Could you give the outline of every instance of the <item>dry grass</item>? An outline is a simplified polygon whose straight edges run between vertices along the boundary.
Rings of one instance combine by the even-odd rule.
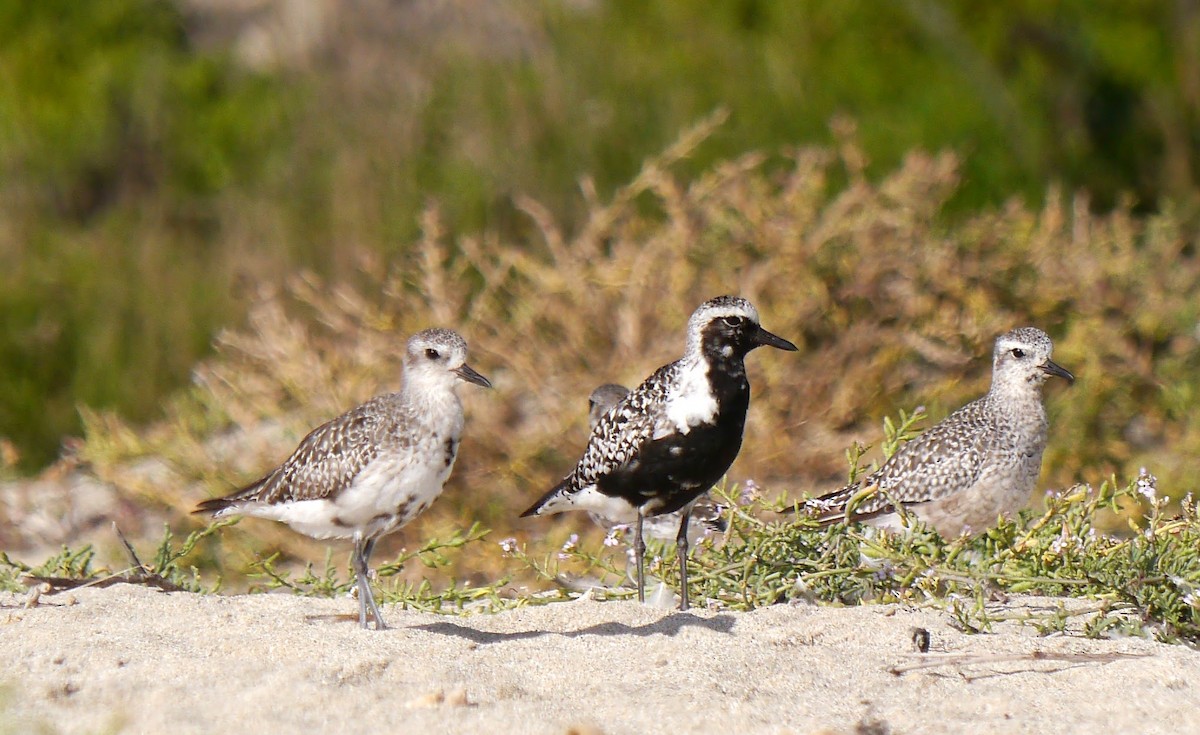
[[[719,293],[740,293],[758,305],[765,327],[799,344],[800,354],[756,353],[749,359],[754,395],[744,448],[730,478],[753,478],[773,491],[797,491],[835,484],[846,474],[844,451],[853,441],[878,442],[880,416],[921,404],[935,420],[987,388],[992,337],[1016,325],[1037,324],[1057,339],[1056,360],[1079,376],[1074,388],[1048,387],[1051,436],[1043,483],[1058,488],[1150,465],[1169,494],[1190,479],[1184,462],[1200,450],[1200,420],[1192,409],[1199,386],[1196,319],[1200,270],[1194,232],[1170,213],[1143,222],[1121,211],[1105,216],[1090,215],[1085,198],[1052,194],[1039,210],[1014,202],[1000,210],[948,223],[942,209],[959,182],[956,156],[915,152],[879,183],[868,182],[852,125],[840,123],[840,147],[745,155],[686,180],[675,170],[724,118],[719,113],[686,133],[608,201],[598,201],[586,179],[580,184],[588,215],[576,232],[565,232],[535,200],[519,203],[539,234],[525,242],[484,234],[449,241],[435,207],[425,213],[422,239],[393,262],[363,255],[355,283],[331,284],[300,274],[278,287],[263,285],[246,329],[219,336],[217,357],[195,369],[195,387],[172,404],[166,422],[138,431],[112,416],[89,415],[82,457],[134,501],[169,511],[181,528],[196,523],[184,514],[199,500],[248,481],[284,458],[308,429],[397,382],[401,347],[407,334],[430,325],[447,325],[465,334],[475,366],[495,382],[494,392],[463,389],[469,422],[456,471],[443,498],[379,556],[480,521],[501,536],[561,538],[582,519],[516,521],[515,514],[570,468],[585,440],[585,397],[601,382],[635,383],[682,351],[684,323],[696,304]],[[323,547],[273,524],[249,520],[223,533],[225,572],[241,570],[254,554],[279,548],[302,559],[323,560]],[[448,573],[495,579],[504,563],[493,543],[465,548]],[[127,473],[132,459],[160,456],[174,473],[167,480],[145,481]]]

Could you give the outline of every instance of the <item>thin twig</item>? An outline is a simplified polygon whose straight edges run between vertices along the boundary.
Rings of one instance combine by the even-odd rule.
[[[129,554],[135,567],[144,571],[148,571],[146,567],[141,561],[133,547],[119,528],[115,520],[112,524],[112,528]]]
[[[1114,661],[1149,657],[1150,653],[1055,653],[1039,651],[1028,653],[1004,654],[912,654],[919,658],[918,662],[904,665],[893,665],[886,670],[897,676],[913,671],[949,665],[964,666],[1019,662],[1109,663]]]
[[[27,585],[44,583],[50,585],[50,594],[68,590],[73,590],[91,587],[104,588],[119,584],[130,584],[155,588],[168,592],[185,591],[181,587],[155,573],[147,573],[139,568],[136,572],[132,568],[103,577],[87,579],[45,576],[26,574],[20,580]]]

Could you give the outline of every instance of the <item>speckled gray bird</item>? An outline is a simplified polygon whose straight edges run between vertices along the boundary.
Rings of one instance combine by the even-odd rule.
[[[699,497],[692,507],[687,526],[689,544],[710,535],[724,532],[727,526],[724,515],[728,507],[715,502],[707,493]],[[588,397],[589,413],[589,428],[594,430],[604,416],[630,393],[629,389],[619,384],[609,383],[597,387]],[[663,541],[675,539],[682,517],[679,512],[645,518],[643,532],[645,536]],[[588,515],[595,524],[611,533],[616,526],[632,527],[636,520],[636,513],[610,518],[590,510]]]
[[[866,521],[874,525],[896,527],[900,523],[892,499],[946,537],[980,531],[1025,506],[1037,480],[1046,443],[1048,423],[1043,404],[1042,386],[1051,375],[1074,382],[1074,375],[1051,360],[1052,342],[1042,330],[1025,326],[1003,334],[995,340],[992,384],[987,394],[956,411],[900,449],[876,471],[859,482],[807,502],[806,507],[825,523],[843,520],[849,508],[852,520]]]
[[[318,539],[347,538],[354,540],[352,559],[359,595],[361,627],[368,628],[368,611],[378,630],[386,627],[369,586],[369,558],[378,539],[411,521],[440,495],[455,461],[464,424],[463,409],[455,388],[463,381],[490,388],[490,382],[466,364],[467,344],[457,333],[446,329],[427,329],[409,338],[403,360],[403,383],[400,392],[380,395],[311,431],[287,460],[257,481],[230,495],[201,502],[195,512],[212,512],[218,518],[239,513],[283,522],[298,531]]]

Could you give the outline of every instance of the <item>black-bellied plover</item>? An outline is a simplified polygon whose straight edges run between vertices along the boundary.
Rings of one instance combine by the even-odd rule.
[[[525,512],[522,517],[575,509],[592,510],[607,518],[634,516],[634,548],[637,564],[639,600],[645,602],[643,518],[681,511],[681,521],[676,538],[681,576],[681,610],[688,609],[687,570],[687,527],[692,503],[719,480],[732,464],[740,449],[750,394],[743,358],[753,349],[765,345],[795,352],[796,345],[763,329],[756,308],[744,298],[721,296],[703,303],[689,318],[684,357],[657,370],[614,408],[603,415],[573,471]]]
[[[377,539],[411,521],[440,495],[455,461],[464,422],[463,408],[455,390],[462,380],[489,388],[491,382],[466,364],[467,344],[457,333],[446,329],[427,329],[409,338],[403,361],[403,383],[400,392],[378,396],[311,431],[287,460],[256,482],[230,495],[201,502],[195,512],[214,512],[216,517],[243,514],[284,522],[297,531],[319,539],[351,538],[354,544],[352,559],[359,594],[360,624],[366,629],[368,609],[378,630],[386,627],[370,588],[368,562]]]
[[[727,507],[714,501],[706,492],[696,500],[689,515],[687,531],[689,544],[715,533],[723,533],[727,526],[724,516]],[[597,387],[589,397],[589,429],[594,430],[603,416],[630,393],[629,389],[619,384],[608,383]],[[669,541],[675,538],[682,518],[681,512],[676,512],[645,518],[643,532],[644,536],[662,541]],[[637,514],[631,509],[626,516],[615,518],[605,517],[594,511],[589,511],[588,515],[594,523],[612,534],[621,527],[631,528],[636,521]]]
[[[873,473],[858,482],[805,503],[823,523],[844,520],[848,508],[851,520],[863,520],[878,526],[897,527],[899,520],[893,500],[937,530],[943,537],[952,538],[964,532],[981,531],[1002,516],[1014,513],[1027,504],[1039,474],[1049,428],[1042,400],[1042,386],[1049,377],[1058,376],[1074,383],[1074,375],[1051,360],[1052,340],[1041,330],[1026,326],[1007,332],[995,340],[992,384],[987,394],[959,409],[904,446]]]

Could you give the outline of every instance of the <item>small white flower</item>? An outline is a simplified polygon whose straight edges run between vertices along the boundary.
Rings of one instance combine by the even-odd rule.
[[[753,479],[747,479],[743,485],[738,500],[738,504],[742,506],[749,505],[760,497],[760,487]]]
[[[1060,534],[1051,544],[1051,551],[1057,555],[1061,555],[1065,552],[1070,552],[1082,550],[1086,545],[1083,539],[1074,535],[1069,531],[1068,527],[1064,524]],[[1089,534],[1094,538],[1094,529],[1090,529]]]
[[[572,533],[565,542],[564,542],[558,555],[558,559],[565,559],[569,558],[570,554],[576,550],[578,542],[578,534]]]
[[[513,536],[500,541],[499,545],[503,553],[508,554],[514,553],[516,551],[517,541]]]
[[[613,526],[608,532],[603,541],[604,546],[609,547],[615,547],[621,544],[621,538],[623,535],[623,527],[619,526]]]
[[[1145,467],[1140,467],[1139,474],[1136,484],[1136,491],[1153,503],[1156,501],[1156,486],[1157,480],[1155,476],[1150,474]]]

